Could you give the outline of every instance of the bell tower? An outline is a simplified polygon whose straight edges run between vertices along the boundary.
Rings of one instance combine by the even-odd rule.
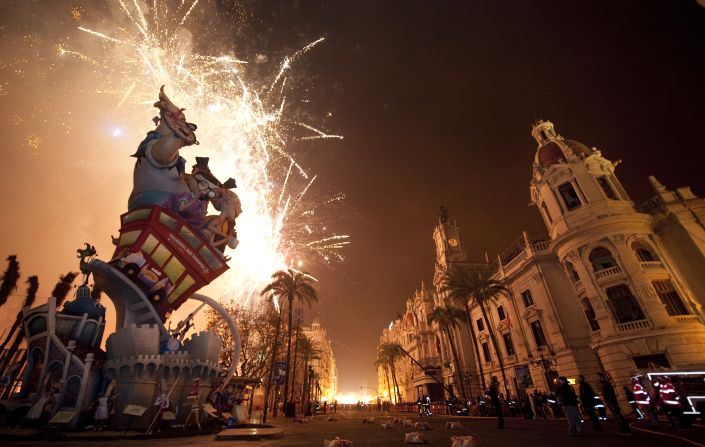
[[[434,229],[433,236],[436,248],[436,263],[446,269],[449,263],[458,262],[467,262],[467,255],[466,251],[463,247],[456,221],[450,215],[446,207],[441,206],[439,212],[438,221]]]
[[[553,124],[549,121],[540,121],[534,124],[531,134],[538,144],[533,166],[533,176],[530,185],[532,203],[539,209],[552,239],[556,239],[590,222],[610,216],[636,213],[634,206],[615,174],[615,169],[619,162],[613,162],[603,157],[601,151],[574,140],[565,139],[556,132]]]

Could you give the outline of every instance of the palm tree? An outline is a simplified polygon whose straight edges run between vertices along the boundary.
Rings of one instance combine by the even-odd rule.
[[[380,352],[391,371],[393,387],[394,387],[396,396],[396,403],[400,403],[402,399],[396,376],[395,362],[404,355],[402,351],[401,346],[397,343],[385,342],[380,347]]]
[[[444,277],[442,291],[448,292],[448,298],[454,301],[464,301],[469,324],[479,364],[483,388],[485,387],[484,374],[482,370],[480,356],[477,342],[472,325],[470,309],[470,302],[477,304],[480,309],[492,343],[496,352],[506,392],[508,392],[508,384],[504,367],[504,362],[493,328],[488,319],[487,301],[499,295],[509,293],[508,289],[502,282],[492,279],[487,270],[455,266],[448,271]]]
[[[275,272],[272,276],[272,282],[262,290],[262,294],[271,293],[275,296],[286,300],[288,304],[288,326],[287,330],[288,334],[287,344],[286,367],[287,374],[286,377],[284,394],[285,408],[288,401],[289,384],[291,360],[291,348],[293,307],[295,299],[302,303],[310,303],[318,300],[317,292],[311,283],[314,279],[308,274],[292,269],[288,269]]]
[[[72,287],[72,284],[78,275],[78,272],[69,272],[65,275],[62,275],[52,291],[51,296],[56,299],[56,309],[63,303]]]
[[[458,327],[459,322],[466,320],[466,314],[460,309],[459,309],[447,303],[442,307],[435,307],[430,315],[428,315],[428,323],[430,324],[434,322],[438,325],[439,329],[444,332],[449,342],[459,380],[462,395],[465,403],[467,399],[461,367],[459,361],[452,331]]]
[[[305,384],[310,361],[320,359],[320,350],[318,346],[318,343],[305,335],[302,335],[299,340],[299,348],[303,363],[302,368],[304,380]],[[305,395],[307,386],[304,384],[302,391],[302,408],[305,401]]]
[[[24,331],[21,327],[23,316],[21,309],[17,314],[16,319],[5,339],[0,347],[0,374],[2,374],[5,366],[9,365],[15,356],[20,344],[24,339]],[[23,303],[23,307],[31,307],[35,299],[39,284],[37,276],[32,276],[26,281],[28,285],[26,297]],[[12,340],[13,336],[17,329],[20,329],[13,343],[6,352],[4,350],[7,344]]]
[[[377,353],[377,357],[375,363],[378,368],[383,368],[385,376],[388,391],[388,395],[391,402],[393,397],[392,394],[389,380],[389,376],[387,364],[386,359],[381,351]]]
[[[27,279],[26,283],[28,284],[27,293],[24,301],[22,307],[31,307],[36,297],[36,295],[39,285],[38,276],[32,276]],[[8,343],[13,338],[14,334],[20,326],[22,322],[22,309],[17,314],[16,319],[5,338],[0,346],[0,354],[4,350]]]
[[[281,326],[281,298],[279,304],[279,311],[277,317],[276,327],[271,355],[270,369],[267,375],[268,379],[265,391],[264,402],[264,408],[263,412],[264,414],[262,422],[266,424],[267,418],[268,406],[271,387],[274,380],[274,366],[279,346],[279,338]],[[270,295],[269,298],[273,305],[274,301],[274,297]]]
[[[16,255],[7,256],[8,266],[4,273],[0,287],[0,307],[6,303],[10,295],[16,291],[17,287],[17,283],[20,276],[19,264]]]
[[[300,333],[300,327],[302,320],[302,310],[303,309],[299,308],[297,314],[295,335],[294,336],[294,345],[293,364],[292,369],[293,373],[292,375],[291,394],[290,399],[294,402],[295,390],[295,386],[297,366],[298,353]]]

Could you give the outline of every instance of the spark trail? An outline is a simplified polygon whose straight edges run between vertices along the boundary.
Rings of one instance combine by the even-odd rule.
[[[100,30],[82,25],[79,30],[103,44],[103,53],[97,57],[60,46],[59,53],[89,63],[104,80],[101,92],[113,92],[118,108],[153,104],[161,84],[178,105],[185,107],[189,121],[197,123],[200,147],[181,150],[183,156],[210,156],[212,169],[219,178],[236,177],[243,213],[236,222],[241,245],[229,254],[231,268],[225,275],[226,287],[221,299],[237,301],[245,305],[256,305],[261,290],[275,270],[290,267],[300,268],[312,260],[326,262],[343,261],[341,249],[350,242],[348,235],[329,233],[327,206],[344,200],[342,194],[321,202],[308,201],[307,193],[316,179],[288,152],[287,147],[294,139],[286,129],[295,126],[311,132],[298,140],[343,138],[337,135],[330,135],[306,123],[287,121],[285,87],[288,73],[297,59],[325,40],[317,39],[283,60],[272,84],[259,90],[249,86],[245,74],[247,62],[228,54],[206,55],[193,53],[189,31],[185,29],[199,1],[183,1],[172,11],[165,0],[153,0],[148,8],[144,2],[117,0],[122,16],[101,23]],[[192,29],[193,33],[209,31]]]

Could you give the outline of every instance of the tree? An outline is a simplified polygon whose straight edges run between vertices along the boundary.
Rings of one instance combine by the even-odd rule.
[[[481,359],[472,323],[470,308],[472,303],[477,305],[480,309],[492,343],[497,356],[505,388],[508,393],[508,384],[505,371],[503,358],[493,328],[488,319],[487,301],[499,295],[509,293],[507,288],[502,282],[492,279],[487,269],[478,269],[456,266],[447,271],[444,277],[442,291],[448,292],[448,298],[454,301],[461,301],[465,303],[468,320],[477,356],[483,387],[485,387],[484,376],[481,365]]]
[[[18,263],[16,255],[7,256],[8,266],[4,273],[0,287],[0,307],[6,303],[10,295],[16,291],[18,282],[20,275],[19,263]]]
[[[275,272],[272,276],[272,282],[263,289],[261,294],[271,293],[276,297],[287,300],[288,308],[287,343],[286,366],[286,377],[284,394],[285,408],[288,401],[288,396],[291,367],[291,349],[293,306],[295,301],[308,304],[318,300],[317,293],[311,282],[314,280],[310,275],[293,269],[288,269]]]
[[[294,401],[296,381],[296,377],[297,365],[299,342],[300,332],[300,328],[302,320],[302,315],[303,311],[300,307],[297,313],[296,326],[294,338],[294,345],[293,364],[292,368],[293,374],[292,373],[291,393],[290,400]]]
[[[72,284],[78,275],[78,272],[69,272],[65,275],[62,275],[57,283],[54,288],[51,294],[56,300],[56,308],[58,309],[61,304],[63,303],[66,298],[72,287]]]
[[[307,377],[310,361],[320,359],[320,351],[318,343],[305,335],[302,335],[299,339],[299,352],[302,359],[302,370],[304,379]],[[302,406],[306,401],[305,394],[308,387],[304,384],[302,391]],[[310,394],[309,399],[310,401]]]
[[[274,368],[275,362],[279,348],[279,340],[280,336],[282,319],[281,316],[281,308],[282,302],[280,298],[277,309],[274,309],[274,299],[272,296],[268,296],[268,301],[276,312],[275,333],[270,362],[270,367],[268,372],[265,392],[264,397],[263,423],[266,423],[269,404],[269,398],[271,389],[274,379]]]
[[[463,311],[447,303],[442,307],[435,307],[432,312],[428,317],[428,324],[436,323],[441,331],[445,334],[449,342],[455,365],[456,372],[457,372],[464,402],[468,401],[466,394],[465,389],[461,366],[458,357],[453,334],[453,330],[458,327],[459,322],[468,319]]]
[[[395,362],[404,355],[402,351],[401,346],[397,343],[385,342],[380,347],[378,355],[381,355],[390,369],[392,377],[393,386],[395,390],[396,398],[396,403],[401,403],[401,395],[396,376]]]
[[[376,368],[383,368],[385,376],[388,393],[390,401],[391,401],[393,397],[392,394],[389,379],[388,367],[384,356],[381,351],[377,353],[377,357],[375,362]]]
[[[23,314],[21,308],[10,330],[0,347],[0,365],[8,365],[15,355],[20,344],[24,338],[24,332],[21,328]],[[26,296],[22,307],[31,307],[35,300],[39,285],[38,276],[30,276],[26,282],[28,285]],[[11,341],[18,328],[20,330],[15,338],[15,342],[11,346],[6,353],[3,352],[7,344]],[[0,366],[0,374],[2,371],[2,366]]]
[[[249,377],[261,380],[265,379],[269,361],[274,352],[274,341],[276,334],[276,326],[278,315],[273,305],[263,306],[258,309],[250,309],[234,302],[222,305],[233,318],[237,326],[240,337],[241,352],[238,364],[235,369],[235,375]],[[219,357],[219,364],[223,369],[227,369],[231,366],[233,351],[233,338],[227,325],[219,313],[209,308],[206,312],[207,329],[214,331],[220,338],[223,344]]]

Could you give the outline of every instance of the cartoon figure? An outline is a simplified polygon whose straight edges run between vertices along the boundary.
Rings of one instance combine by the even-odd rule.
[[[51,385],[47,386],[47,385],[52,376],[47,375],[41,388],[43,391],[39,398],[35,402],[30,409],[26,416],[26,419],[36,421],[45,418],[51,417],[55,405],[58,401],[64,384],[63,380],[52,380]]]
[[[201,430],[200,417],[199,411],[200,407],[198,400],[199,400],[199,396],[200,378],[195,378],[193,382],[185,404],[189,413],[184,423],[187,427],[192,418],[195,419],[195,423],[199,431]]]
[[[155,420],[157,424],[157,431],[159,431],[162,424],[164,412],[169,410],[170,406],[169,392],[166,380],[160,379],[159,394],[153,405],[155,408],[156,413]]]
[[[221,188],[221,193],[219,199],[213,201],[214,206],[222,213],[217,216],[208,216],[206,226],[203,231],[204,236],[217,248],[224,250],[226,243],[229,248],[235,249],[239,243],[235,226],[235,219],[242,213],[241,204],[238,196],[232,191],[226,188]]]
[[[197,129],[197,125],[187,122],[182,108],[175,106],[166,95],[162,85],[159,95],[159,100],[153,105],[160,109],[160,117],[153,119],[157,125],[156,130],[148,132],[147,136],[140,144],[137,151],[133,156],[137,158],[133,175],[133,189],[128,201],[128,210],[151,205],[163,206],[170,198],[171,194],[182,194],[191,192],[184,179],[185,161],[179,154],[179,150],[183,147],[198,144],[194,131]]]
[[[111,414],[111,408],[113,407],[113,403],[116,396],[113,395],[117,383],[116,379],[113,379],[106,389],[104,393],[100,395],[97,401],[96,410],[94,415],[95,425],[95,430],[102,431],[106,425]]]

